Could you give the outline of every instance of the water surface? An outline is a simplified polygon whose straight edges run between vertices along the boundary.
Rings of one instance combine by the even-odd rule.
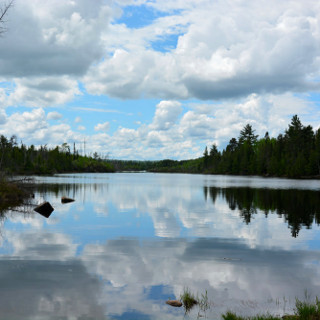
[[[185,288],[199,295],[207,290],[212,306],[206,315],[208,319],[218,319],[223,311],[232,310],[244,315],[266,312],[281,314],[292,311],[296,297],[304,299],[306,295],[311,299],[320,294],[320,229],[320,180],[296,180],[219,176],[139,173],[118,173],[114,174],[69,174],[50,177],[35,177],[38,186],[33,203],[48,201],[56,208],[48,220],[37,213],[7,212],[1,223],[0,272],[0,314],[5,319],[184,319],[184,310],[171,307],[163,303],[169,298],[178,298]],[[68,196],[75,199],[73,203],[61,204],[61,196]],[[186,318],[196,319],[199,311],[196,307]]]

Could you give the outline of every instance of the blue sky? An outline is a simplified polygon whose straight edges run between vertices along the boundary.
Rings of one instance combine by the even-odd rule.
[[[318,1],[309,0],[269,1],[157,0],[67,0],[61,1],[15,0],[6,20],[7,32],[1,37],[0,68],[0,133],[8,136],[15,135],[26,144],[56,146],[66,142],[82,151],[85,140],[87,153],[97,152],[103,156],[120,159],[183,159],[201,156],[205,147],[216,143],[221,151],[232,137],[238,137],[240,130],[249,122],[261,137],[268,131],[273,137],[285,130],[294,114],[298,114],[303,123],[319,128],[320,7]]]

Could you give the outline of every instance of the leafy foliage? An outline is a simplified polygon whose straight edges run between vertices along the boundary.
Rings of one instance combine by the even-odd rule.
[[[196,298],[190,291],[187,287],[182,294],[181,293],[180,299],[183,304],[183,305],[185,309],[185,313],[188,314],[193,307],[198,304],[198,300]]]
[[[80,156],[75,149],[71,153],[69,145],[65,143],[60,147],[49,149],[45,145],[37,149],[32,145],[28,147],[22,144],[18,146],[15,135],[9,139],[0,135],[0,170],[10,173],[39,173],[70,172],[74,171],[83,172],[93,171],[98,172],[123,171],[141,171],[162,172],[222,174],[275,176],[297,178],[315,176],[320,176],[320,129],[314,132],[311,126],[304,126],[296,114],[286,130],[276,138],[270,138],[268,132],[260,140],[249,123],[240,132],[238,139],[232,137],[224,150],[220,152],[214,143],[210,148],[206,147],[202,157],[195,159],[178,161],[167,159],[156,161],[110,160],[106,161],[99,158],[98,154],[94,152],[93,157]]]
[[[296,310],[294,315],[286,315],[282,317],[278,316],[274,316],[269,314],[263,315],[259,315],[252,317],[247,317],[239,316],[233,312],[229,311],[222,315],[223,320],[283,320],[281,319],[290,320],[316,320],[320,319],[320,300],[316,299],[315,303],[311,303],[303,301],[296,299]]]
[[[70,147],[65,143],[50,150],[46,145],[36,149],[33,145],[28,147],[22,144],[19,147],[17,143],[17,139],[14,135],[9,139],[2,135],[0,137],[0,171],[9,174],[47,174],[67,172],[109,172],[114,171],[113,165],[99,158],[94,158],[86,156],[82,156],[74,149],[73,153],[70,152]]]
[[[240,132],[238,139],[232,138],[229,143],[223,151],[219,152],[216,145],[212,145],[208,153],[208,146],[204,149],[203,157],[197,159],[184,161],[174,161],[165,163],[157,162],[152,170],[164,172],[180,172],[222,174],[247,175],[277,176],[295,178],[307,177],[320,175],[320,129],[314,132],[311,126],[304,126],[296,114],[292,119],[284,134],[279,134],[277,138],[270,138],[268,131],[263,138],[259,139],[251,125],[247,124]]]
[[[319,320],[320,318],[320,302],[317,297],[315,303],[311,303],[309,302],[296,300],[296,315],[302,320]]]

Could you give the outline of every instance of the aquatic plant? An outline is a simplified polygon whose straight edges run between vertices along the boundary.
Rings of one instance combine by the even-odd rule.
[[[205,292],[205,294],[201,294],[201,299],[197,298],[199,307],[198,318],[201,316],[203,316],[199,313],[202,312],[206,315],[206,311],[211,308],[212,302],[209,301],[207,293],[207,289]]]
[[[312,303],[305,301],[301,301],[297,299],[296,300],[296,309],[295,314],[302,320],[316,320],[320,319],[320,302],[318,298],[316,298],[316,302]]]
[[[198,300],[196,298],[193,293],[192,294],[188,288],[185,288],[182,294],[180,295],[180,299],[185,309],[185,314],[188,314],[193,307],[198,304]]]
[[[188,289],[190,288],[184,288],[184,292],[180,295],[180,299],[185,310],[185,314],[188,314],[196,305],[199,307],[198,312],[198,318],[207,316],[206,315],[206,311],[211,308],[212,302],[209,301],[207,291],[207,289],[204,294],[201,294],[200,298],[198,295],[196,296]]]
[[[313,303],[306,301],[301,301],[296,298],[296,306],[294,315],[286,315],[282,317],[270,315],[271,314],[252,316],[254,317],[247,317],[239,316],[234,313],[230,311],[222,315],[223,320],[285,320],[320,320],[320,302],[318,298],[315,299],[317,300]]]
[[[282,320],[282,318],[281,317],[273,316],[268,314],[264,315],[257,315],[253,317],[245,317],[239,316],[232,312],[228,311],[227,313],[222,315],[222,318],[225,320]]]

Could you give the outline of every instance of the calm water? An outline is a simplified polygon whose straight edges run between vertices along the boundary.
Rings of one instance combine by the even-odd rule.
[[[170,307],[164,303],[169,298],[178,298],[185,288],[200,295],[206,291],[213,307],[206,313],[207,319],[219,319],[222,313],[231,310],[246,315],[267,312],[281,314],[292,311],[296,297],[313,299],[320,291],[320,181],[306,181],[237,177],[192,175],[136,173],[119,173],[115,174],[83,174],[59,175],[52,177],[36,177],[39,187],[35,194],[34,204],[49,200],[55,210],[48,219],[36,213],[8,212],[1,222],[0,271],[0,319],[197,319],[198,307],[184,318],[184,309]],[[76,199],[73,203],[61,204],[60,200],[63,195]]]

